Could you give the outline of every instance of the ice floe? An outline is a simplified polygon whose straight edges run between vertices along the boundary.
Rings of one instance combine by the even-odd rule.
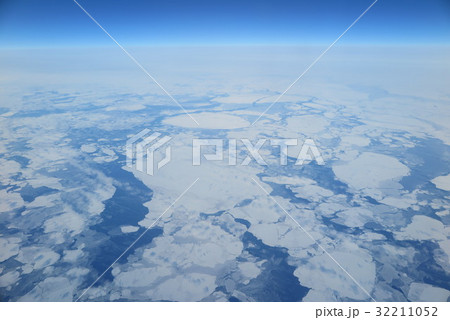
[[[403,177],[409,174],[409,168],[407,167],[395,158],[381,154],[369,152],[365,152],[353,160],[343,164],[334,164],[332,167],[335,174],[338,178],[353,188],[359,190],[363,190],[372,194],[376,195],[385,188],[402,188],[398,181]]]
[[[22,239],[14,237],[10,237],[8,238],[0,238],[0,262],[6,261],[8,259],[12,257],[18,255],[19,251],[21,240]]]
[[[394,234],[395,238],[401,240],[445,240],[446,236],[444,232],[444,227],[443,223],[435,219],[422,215],[415,215],[412,219],[411,223]]]
[[[200,113],[195,113],[191,115],[198,123],[199,125],[192,119],[187,115],[182,115],[166,118],[163,122],[167,124],[185,128],[218,129],[233,129],[245,127],[249,126],[250,124],[248,121],[240,117],[231,114],[221,113],[205,112]]]
[[[437,188],[448,191],[450,191],[450,173],[449,175],[436,177],[432,180],[431,180],[433,184],[435,184]]]
[[[450,295],[450,291],[442,288],[435,287],[431,285],[423,283],[417,283],[415,282],[410,285],[410,288],[408,294],[408,299],[412,301],[423,302],[447,302]]]

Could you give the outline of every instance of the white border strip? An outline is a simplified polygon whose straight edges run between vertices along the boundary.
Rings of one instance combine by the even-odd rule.
[[[442,302],[403,302],[375,303],[353,302],[331,303],[322,302],[272,303],[220,303],[216,302],[200,303],[193,302],[189,303],[147,302],[138,303],[126,302],[105,302],[77,304],[73,303],[54,303],[1,303],[2,315],[5,319],[31,319],[60,320],[63,316],[72,319],[106,319],[111,320],[138,319],[145,315],[151,314],[153,318],[171,319],[204,320],[256,319],[260,320],[287,319],[304,319],[308,320],[321,319],[337,320],[356,319],[366,320],[393,319],[422,319],[445,320],[450,319],[450,303]],[[410,309],[414,312],[422,310],[422,317],[409,316]],[[387,309],[391,316],[395,307],[397,310],[396,317],[384,316]],[[433,308],[437,308],[437,316],[432,316]],[[377,316],[378,308],[382,311],[383,316]],[[429,316],[424,316],[426,307],[429,311]],[[340,312],[344,314],[341,316],[332,316]],[[400,316],[403,308],[406,316]],[[354,311],[358,309],[358,317]],[[317,316],[320,312],[325,315]]]

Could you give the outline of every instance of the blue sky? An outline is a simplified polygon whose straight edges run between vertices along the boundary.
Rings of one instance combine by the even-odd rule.
[[[118,40],[125,45],[170,45],[279,44],[297,45],[330,43],[360,14],[370,5],[373,0],[288,0],[240,0],[215,1],[193,0],[145,1],[141,0],[79,0],[80,4],[89,12]],[[0,46],[5,47],[107,46],[112,44],[110,39],[78,8],[72,0],[0,0]],[[347,44],[450,44],[450,0],[379,0],[371,10],[341,41]]]

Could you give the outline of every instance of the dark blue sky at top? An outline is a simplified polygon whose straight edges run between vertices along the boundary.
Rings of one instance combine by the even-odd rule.
[[[290,44],[294,45],[330,43],[368,7],[373,0],[226,0],[165,0],[156,1],[146,0],[79,0],[80,4],[121,43],[125,45],[175,45],[232,44]],[[0,47],[49,46],[103,46],[112,45],[111,41],[81,10],[72,0],[0,0]],[[380,0],[349,32],[341,41],[347,44],[450,44],[450,0]]]

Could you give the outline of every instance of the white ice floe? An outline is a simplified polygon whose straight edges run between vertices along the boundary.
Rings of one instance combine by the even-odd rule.
[[[64,250],[64,252],[63,261],[68,262],[75,262],[83,256],[83,252],[81,249],[77,249],[75,250]]]
[[[52,250],[44,247],[32,246],[34,247],[25,247],[21,249],[19,254],[15,259],[25,264],[32,268],[33,270],[40,269],[50,266],[57,262],[60,258],[60,255]]]
[[[100,163],[110,162],[114,161],[119,158],[118,157],[114,151],[110,149],[105,148],[101,148],[100,151],[95,154],[96,155],[93,159],[95,162]]]
[[[417,204],[417,200],[415,196],[412,194],[409,194],[405,193],[400,196],[402,197],[393,197],[389,196],[379,200],[377,200],[381,203],[394,207],[401,209],[406,209],[412,207]]]
[[[289,252],[290,256],[304,258],[307,254],[307,249],[311,249],[311,246],[315,243],[302,229],[297,227],[295,223],[288,217],[288,223],[269,223],[252,224],[249,231],[266,244],[271,246],[287,248]]]
[[[54,193],[52,194],[44,195],[36,197],[36,198],[27,205],[27,210],[23,212],[22,211],[22,215],[25,215],[31,212],[33,212],[33,209],[51,206],[52,204],[57,203],[61,201],[61,194],[59,193]]]
[[[315,184],[315,181],[311,179],[297,176],[284,176],[281,175],[277,176],[268,176],[262,177],[261,181],[269,182],[273,182],[279,184],[294,185],[306,185]]]
[[[121,272],[115,276],[114,281],[115,284],[121,287],[131,288],[138,287],[147,287],[153,284],[155,280],[171,275],[171,270],[166,267],[155,267],[153,268],[134,268],[128,271]]]
[[[118,104],[116,105],[110,106],[105,108],[106,111],[137,111],[142,110],[146,108],[146,106],[142,104]]]
[[[82,149],[80,150],[86,153],[92,153],[96,151],[97,149],[96,145],[94,144],[86,144],[82,145],[80,149]]]
[[[276,176],[278,177],[263,177],[262,179],[263,181],[272,182],[279,184],[285,184],[288,189],[292,190],[295,195],[300,198],[308,200],[314,202],[318,202],[324,198],[328,197],[333,196],[334,193],[330,190],[320,187],[314,180],[306,178],[300,177]]]
[[[323,292],[330,297],[335,295],[341,299],[346,299],[369,300],[370,298],[342,269],[325,254],[320,254],[307,259],[306,263],[301,265],[295,270],[294,275],[298,277],[302,285]],[[352,275],[365,290],[370,293],[374,287],[375,281],[375,264],[369,252],[352,243],[347,242],[336,245],[337,250],[329,252],[351,276]],[[310,301],[317,298],[314,291],[305,296],[305,301]],[[307,296],[311,294],[311,298]]]
[[[0,115],[0,117],[9,117],[14,115],[16,113],[14,112],[11,111],[4,113]]]
[[[399,240],[445,240],[446,238],[444,231],[444,227],[443,223],[435,219],[422,215],[414,215],[411,223],[399,231],[394,233],[394,237]]]
[[[336,214],[337,218],[332,220],[338,223],[342,224],[349,227],[362,227],[368,222],[373,221],[373,212],[367,209],[359,207],[354,207],[340,211]]]
[[[254,199],[249,205],[235,208],[230,211],[234,217],[244,219],[255,225],[261,223],[274,223],[284,218],[284,212],[279,207],[271,198],[264,196],[259,196]]]
[[[261,112],[244,109],[246,110],[233,110],[233,115],[244,115],[257,117],[261,116]],[[274,120],[279,120],[281,119],[279,115],[265,114],[262,117]]]
[[[44,222],[44,233],[51,233],[51,238],[55,240],[57,244],[64,242],[64,235],[66,234],[69,236],[74,236],[82,232],[85,225],[85,221],[81,215],[71,211],[72,210],[67,210],[67,212],[61,214],[53,217],[49,219]]]
[[[222,103],[229,104],[250,104],[259,100],[265,97],[265,95],[259,94],[249,94],[243,95],[233,94],[233,95],[222,97],[217,97],[212,100]]]
[[[307,185],[291,187],[290,188],[294,193],[297,197],[301,198],[306,199],[313,202],[318,202],[324,198],[328,197],[333,196],[334,193],[330,190],[321,187],[315,184],[309,184],[311,185]]]
[[[0,207],[0,215],[4,212],[6,212],[23,207],[25,203],[19,193],[13,192],[9,192],[5,189],[1,189],[3,190],[0,190],[0,200],[1,198]]]
[[[172,161],[158,171],[152,176],[127,167],[123,169],[130,171],[140,180],[153,191],[153,196],[150,202],[145,203],[149,210],[145,220],[138,224],[145,227],[150,225],[157,216],[166,210],[177,197],[181,194],[198,178],[197,182],[175,206],[180,206],[188,203],[185,210],[195,212],[215,212],[231,208],[242,201],[257,196],[261,196],[265,193],[250,179],[256,174],[262,171],[262,168],[249,166],[230,166],[224,161],[206,161],[202,160],[201,165],[197,166],[192,165],[192,145],[192,136],[182,134],[171,139],[177,144],[172,146]],[[169,219],[173,214],[173,210],[169,210],[162,220]]]
[[[244,276],[248,278],[256,278],[261,272],[261,271],[257,264],[252,262],[244,262],[239,264],[239,269],[243,276]]]
[[[163,122],[170,125],[187,128],[215,129],[233,129],[246,127],[250,125],[248,121],[240,117],[231,114],[223,113],[204,112],[200,113],[196,113],[191,115],[199,124],[198,126],[191,117],[185,114],[172,117],[166,118]]]
[[[439,176],[430,181],[437,186],[436,187],[443,190],[450,191],[450,174],[445,176]]]
[[[19,280],[20,276],[19,272],[15,271],[11,271],[1,276],[0,277],[0,287],[8,287],[14,284]]]
[[[337,212],[341,210],[345,210],[349,207],[343,204],[337,203],[334,201],[326,201],[328,202],[323,202],[318,205],[316,209],[322,216],[326,216],[328,217],[332,216]]]
[[[450,215],[450,210],[446,209],[447,210],[444,210],[436,212],[437,215],[442,217],[445,216]]]
[[[73,268],[68,271],[67,271],[66,275],[70,277],[75,279],[79,279],[83,276],[87,275],[90,271],[90,269],[82,267],[78,268]]]
[[[154,239],[155,247],[144,250],[143,259],[152,264],[158,262],[165,264],[169,263],[169,266],[178,266],[178,268],[183,268],[192,265],[206,267],[214,267],[236,257],[242,252],[243,246],[242,242],[217,226],[212,225],[205,221],[198,221],[195,223],[189,223],[185,225],[171,236],[167,236]]]
[[[356,146],[363,147],[369,145],[371,140],[368,138],[364,136],[360,135],[346,135],[348,136],[343,136],[341,139],[341,145],[350,146]]]
[[[1,179],[3,185],[13,184],[16,183],[16,180],[12,178],[15,175],[19,172],[20,172],[21,168],[20,164],[16,161],[8,160],[2,158],[1,160],[0,158],[0,166],[3,170],[0,170],[0,181]],[[4,200],[4,198],[3,194],[0,198]],[[7,192],[3,190],[0,190],[5,192]]]
[[[339,179],[355,189],[359,190],[374,191],[382,191],[384,184],[388,184],[390,190],[394,187],[399,189],[402,187],[397,183],[402,177],[409,174],[409,168],[407,167],[395,158],[381,154],[369,152],[365,152],[355,159],[343,164],[334,164],[332,167],[335,174]]]
[[[297,116],[289,117],[287,121],[287,129],[294,134],[300,134],[307,135],[315,134],[319,132],[323,131],[328,127],[329,123],[327,119],[320,115],[306,115],[304,116]]]
[[[131,233],[135,232],[139,230],[139,227],[138,226],[134,226],[128,225],[126,226],[122,226],[120,227],[123,234],[124,233]]]
[[[21,239],[19,238],[0,238],[0,249],[1,247],[0,254],[0,262],[6,261],[8,259],[18,254],[19,252],[20,245]]]
[[[446,268],[450,267],[450,238],[445,239],[447,240],[439,241],[439,245],[442,250],[444,254],[444,255],[439,257],[441,262],[443,263],[440,263],[446,265],[445,269]]]
[[[378,233],[368,232],[367,231],[365,232],[359,236],[359,240],[366,241],[383,240],[384,240],[387,238],[383,235]]]
[[[190,273],[192,274],[179,275],[172,279],[167,280],[157,287],[154,291],[152,289],[149,293],[153,298],[155,300],[184,301],[197,301],[211,294],[216,287],[215,282],[216,277],[211,275],[196,273]]]
[[[442,288],[436,287],[428,284],[413,282],[410,286],[408,293],[408,300],[415,302],[446,302],[450,295],[450,291]]]
[[[37,173],[32,173],[34,174],[29,176],[27,180],[27,184],[28,182],[33,188],[46,187],[59,190],[63,189],[60,179],[54,177],[50,177]]]
[[[38,301],[42,302],[47,301],[51,301],[68,302],[73,300],[74,285],[76,285],[64,277],[49,277],[44,280],[36,285],[33,289],[20,299],[19,301]]]
[[[153,300],[180,300],[184,301],[201,300],[209,295],[214,286],[216,276],[209,275],[217,270],[227,263],[232,261],[242,253],[243,245],[239,238],[232,235],[219,227],[201,219],[199,215],[176,210],[170,222],[164,226],[165,236],[153,239],[152,246],[136,253],[137,262],[132,264],[115,265],[113,269],[114,285],[122,290],[130,289],[130,299],[145,299],[149,297]],[[187,286],[192,279],[192,272],[197,273],[196,279],[208,279],[208,291],[198,290],[197,285]],[[186,287],[182,287],[184,291],[176,293],[168,290],[168,286],[173,286],[175,278],[182,282],[186,282]],[[193,289],[194,296],[190,296],[188,290],[191,294]],[[201,286],[201,280],[197,283]]]

